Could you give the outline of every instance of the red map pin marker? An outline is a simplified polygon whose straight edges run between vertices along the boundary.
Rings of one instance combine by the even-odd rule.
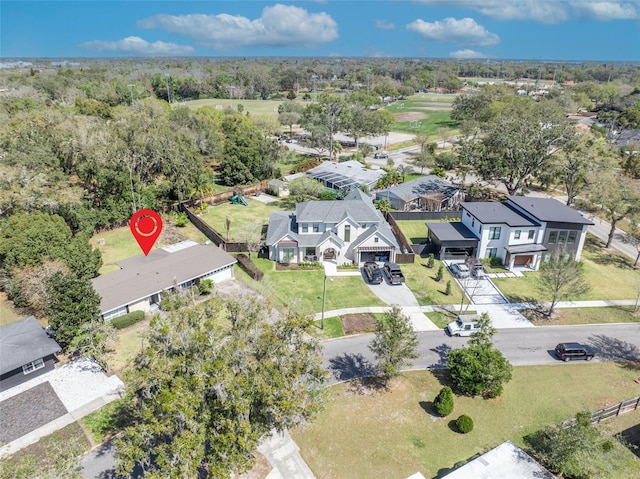
[[[130,219],[130,228],[132,233],[145,255],[148,255],[160,234],[162,230],[162,219],[155,211],[148,209],[137,211]]]

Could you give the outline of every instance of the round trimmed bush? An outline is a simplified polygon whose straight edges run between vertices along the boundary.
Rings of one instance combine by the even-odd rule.
[[[450,387],[446,386],[441,389],[439,393],[434,400],[434,408],[438,415],[444,417],[448,415],[453,411],[454,407],[454,396],[452,391]]]
[[[472,418],[469,416],[464,414],[459,416],[456,422],[456,426],[460,432],[464,434],[468,433],[472,431],[474,426]]]

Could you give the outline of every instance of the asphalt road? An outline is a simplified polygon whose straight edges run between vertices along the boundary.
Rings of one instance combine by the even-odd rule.
[[[594,361],[640,361],[640,324],[610,324],[606,325],[588,325],[554,326],[519,329],[500,329],[494,337],[494,344],[514,366],[565,364],[558,360],[553,351],[556,344],[563,342],[580,342],[588,344],[594,348],[596,355]],[[331,373],[331,382],[336,383],[376,373],[373,356],[367,347],[373,335],[367,334],[333,340],[324,343],[323,350],[325,365]],[[418,332],[420,344],[418,350],[420,357],[414,361],[413,369],[446,368],[446,355],[449,350],[462,347],[468,338],[452,338],[442,331]]]

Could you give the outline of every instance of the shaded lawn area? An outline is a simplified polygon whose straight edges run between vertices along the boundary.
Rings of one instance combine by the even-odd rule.
[[[230,202],[224,202],[207,208],[206,212],[201,214],[200,218],[213,228],[226,239],[226,217],[230,219],[229,241],[243,242],[243,226],[257,222],[264,226],[268,225],[270,212],[283,210],[275,204],[265,204],[256,200],[250,196],[244,196],[249,206],[240,205],[235,205]]]
[[[514,367],[512,381],[506,385],[502,397],[490,400],[456,396],[454,412],[446,418],[434,417],[432,402],[443,385],[437,377],[446,377],[443,371],[419,371],[406,373],[392,383],[390,391],[371,391],[366,394],[358,394],[350,383],[333,386],[325,409],[316,420],[305,428],[297,428],[291,432],[303,457],[317,477],[346,478],[360,477],[375,478],[405,478],[418,471],[428,478],[448,472],[454,465],[509,440],[523,447],[523,437],[547,425],[557,423],[574,416],[581,409],[595,410],[638,395],[638,385],[633,380],[638,374],[638,369],[629,369],[613,363],[573,364],[569,368],[558,366]],[[465,435],[454,432],[449,423],[463,413],[471,416],[475,424],[473,431]],[[640,477],[640,463],[629,453],[629,464],[621,478]]]
[[[120,270],[116,263],[121,260],[142,254],[142,251],[132,234],[129,226],[124,226],[95,234],[90,240],[90,244],[101,251],[103,264],[99,271],[100,275]],[[207,238],[194,226],[190,222],[184,227],[178,227],[174,226],[175,221],[173,216],[169,215],[163,215],[163,230],[154,247],[154,248],[161,248],[182,241],[189,239],[202,244],[206,242]],[[99,240],[103,240],[104,244],[100,244]]]
[[[445,267],[442,281],[438,283],[435,279],[438,269],[443,263],[435,259],[433,268],[426,268],[427,259],[416,256],[416,262],[412,264],[402,264],[401,268],[405,277],[405,284],[412,290],[420,305],[449,304],[460,304],[462,291],[458,284]],[[451,295],[445,295],[447,281],[451,281]]]
[[[613,306],[609,307],[585,308],[566,308],[556,309],[552,318],[548,319],[544,319],[534,320],[534,324],[543,326],[552,325],[594,324],[640,322],[640,314],[633,315],[633,306]]]
[[[143,320],[128,327],[115,332],[116,340],[112,351],[108,357],[108,362],[112,372],[121,377],[124,370],[132,361],[145,344],[145,334],[148,332],[150,319],[148,317]]]
[[[264,273],[264,278],[259,282],[253,280],[239,267],[235,269],[236,278],[246,283],[268,298],[276,301],[277,305],[292,308],[304,313],[320,313],[322,309],[324,270],[275,271],[275,263],[266,259],[257,259],[254,254],[251,259]],[[342,308],[374,306],[386,306],[383,302],[375,296],[364,282],[361,276],[344,276],[327,279],[326,286],[326,302],[325,311]]]

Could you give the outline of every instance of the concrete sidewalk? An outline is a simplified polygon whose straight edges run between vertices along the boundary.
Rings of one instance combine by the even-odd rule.
[[[282,433],[278,433],[274,432],[272,436],[265,441],[258,447],[258,451],[265,456],[273,468],[271,472],[268,474],[267,479],[315,479],[315,476],[306,463],[299,454],[299,448],[286,430]]]

